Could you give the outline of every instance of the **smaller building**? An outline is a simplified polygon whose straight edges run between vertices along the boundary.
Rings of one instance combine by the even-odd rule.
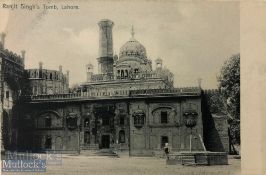
[[[43,69],[43,64],[41,61],[39,64],[39,69],[30,69],[26,70],[28,76],[27,76],[29,80],[30,91],[29,93],[33,95],[50,94],[59,94],[68,93],[69,91],[69,72],[68,70],[66,74],[63,74],[62,70],[62,66],[59,66],[59,70],[53,70]]]
[[[17,131],[16,133],[13,115],[13,108],[17,101],[19,96],[23,90],[24,82],[24,71],[25,51],[21,51],[21,56],[5,48],[5,33],[1,33],[0,38],[1,38],[0,47],[0,104],[1,126],[0,135],[1,133],[1,150],[10,148],[14,145],[11,144],[16,137]]]

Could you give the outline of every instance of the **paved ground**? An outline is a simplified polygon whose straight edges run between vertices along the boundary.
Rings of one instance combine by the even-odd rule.
[[[62,165],[58,165],[48,166],[46,173],[22,173],[23,174],[32,174],[55,175],[86,175],[90,174],[101,175],[124,175],[128,174],[139,175],[187,175],[225,175],[229,174],[231,175],[240,174],[240,159],[229,159],[229,165],[217,166],[199,166],[195,167],[191,166],[171,165],[166,165],[165,160],[157,158],[149,158],[127,157],[115,158],[109,157],[93,156],[89,157],[80,155],[81,156],[76,156],[64,155]],[[17,175],[21,173],[11,173],[11,172],[3,174],[12,175],[12,174]]]

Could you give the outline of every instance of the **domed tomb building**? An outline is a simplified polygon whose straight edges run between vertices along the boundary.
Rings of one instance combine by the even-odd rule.
[[[86,66],[87,70],[87,82],[82,85],[84,91],[89,93],[101,95],[125,95],[129,93],[129,90],[154,89],[169,89],[173,88],[173,74],[167,69],[162,67],[162,60],[157,58],[156,63],[156,68],[154,71],[152,68],[152,60],[148,59],[146,49],[139,41],[135,39],[133,26],[132,25],[131,37],[120,49],[119,56],[113,54],[112,28],[114,23],[109,20],[103,20],[99,22],[100,31],[99,50],[98,66],[99,68],[99,74],[93,74],[93,65],[89,64]]]
[[[20,104],[18,112],[21,124],[18,130],[17,142],[20,149],[41,150],[59,150],[63,152],[78,152],[95,151],[99,153],[107,150],[114,151],[118,154],[127,154],[131,156],[145,156],[162,155],[164,146],[167,144],[172,152],[193,151],[229,151],[228,133],[226,119],[220,118],[216,121],[211,120],[204,106],[201,87],[173,88],[173,73],[163,66],[162,58],[154,59],[156,68],[152,68],[152,62],[149,58],[145,47],[135,38],[133,27],[130,39],[120,48],[119,55],[115,55],[113,51],[113,40],[112,31],[114,24],[111,20],[104,19],[99,22],[99,41],[98,74],[94,74],[94,64],[86,64],[87,81],[81,84],[81,90],[70,94],[64,91],[69,83],[68,76],[63,74],[61,68],[57,71],[40,69],[28,70],[30,84],[38,88],[32,88],[33,93]],[[213,123],[207,126],[206,122]],[[58,76],[62,78],[52,78]]]

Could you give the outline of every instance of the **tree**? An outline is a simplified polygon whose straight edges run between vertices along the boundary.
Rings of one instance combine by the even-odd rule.
[[[240,54],[236,54],[238,55],[234,55],[227,60],[224,64],[221,70],[220,76],[218,78],[219,85],[219,89],[221,93],[223,103],[228,116],[229,128],[233,144],[240,144]]]
[[[212,90],[207,92],[206,91],[207,104],[208,102],[209,109],[211,113],[215,114],[219,114],[223,115],[227,114],[224,112],[226,111],[224,106],[220,92],[217,90]]]

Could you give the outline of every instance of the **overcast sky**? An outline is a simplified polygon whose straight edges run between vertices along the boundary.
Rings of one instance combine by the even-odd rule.
[[[40,61],[44,62],[44,68],[51,69],[58,69],[59,65],[63,65],[63,71],[70,70],[70,84],[77,83],[86,81],[85,65],[89,63],[93,63],[97,73],[97,63],[96,59],[98,56],[99,29],[97,24],[100,19],[109,19],[114,21],[113,34],[114,52],[118,54],[120,48],[130,37],[131,25],[134,25],[135,33],[135,38],[146,47],[148,57],[153,60],[159,57],[163,59],[163,65],[167,67],[175,74],[175,87],[192,86],[196,86],[198,77],[202,78],[202,84],[203,88],[217,88],[217,76],[224,61],[232,55],[240,52],[239,19],[239,2],[205,2],[195,1],[191,2],[173,1],[91,1],[78,1],[72,2],[66,1],[57,1],[59,10],[15,10],[11,11],[0,9],[0,15],[4,17],[0,21],[0,32],[7,32],[6,43],[6,48],[20,54],[20,50],[26,50],[26,68],[37,68]],[[80,10],[61,10],[60,8],[62,4],[79,5]],[[22,1],[28,4],[36,4],[37,0],[31,1]],[[38,0],[40,7],[42,3]],[[48,1],[42,1],[47,4]],[[53,4],[54,0],[49,3]]]

